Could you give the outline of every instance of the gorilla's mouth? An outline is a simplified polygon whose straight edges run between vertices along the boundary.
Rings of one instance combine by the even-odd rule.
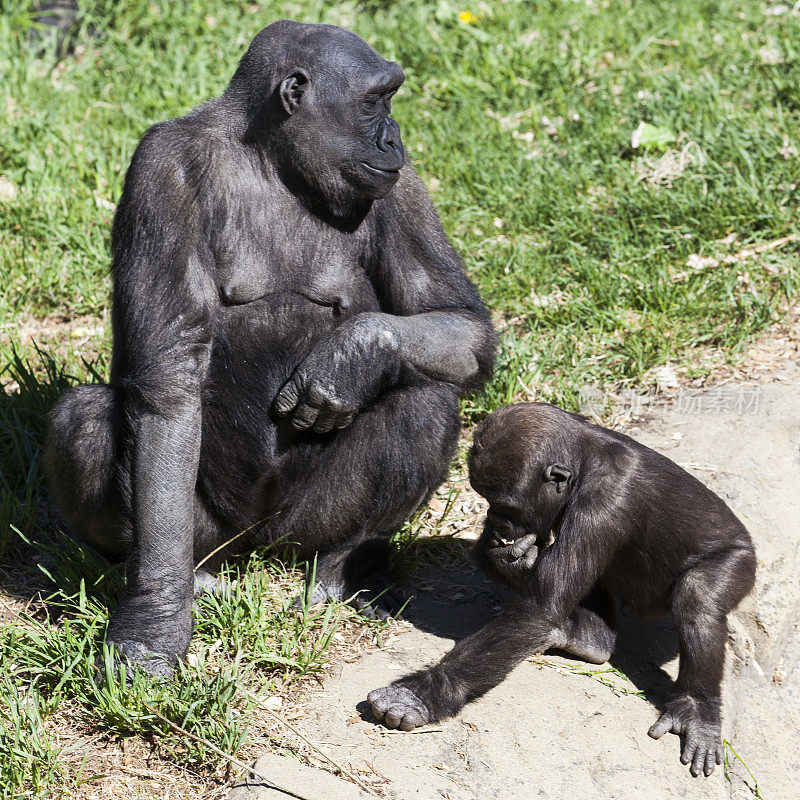
[[[507,538],[494,534],[492,538],[489,543],[489,547],[492,549],[511,546],[515,542],[515,538]]]
[[[361,162],[363,167],[374,174],[386,177],[395,177],[399,175],[400,167],[392,168],[384,168],[376,167],[365,162]]]

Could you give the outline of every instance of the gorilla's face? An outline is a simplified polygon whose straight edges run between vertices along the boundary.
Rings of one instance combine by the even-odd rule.
[[[575,481],[572,470],[565,466],[566,460],[555,460],[554,456],[570,457],[569,450],[559,454],[559,446],[553,437],[540,436],[536,426],[531,429],[523,405],[518,409],[512,406],[496,412],[476,428],[469,458],[469,474],[472,487],[490,502],[483,538],[488,546],[507,546],[523,536],[532,534],[539,540],[547,539],[551,530],[557,525],[569,500]]]
[[[406,77],[398,64],[385,61],[363,41],[354,36],[348,48],[337,47],[321,58],[316,57],[317,71],[297,70],[283,81],[280,88],[282,105],[290,116],[282,134],[282,150],[289,163],[281,165],[285,173],[289,169],[292,182],[307,189],[303,193],[323,202],[334,214],[347,214],[357,207],[386,196],[397,182],[406,158],[398,124],[390,117],[392,98]]]
[[[390,74],[359,95],[353,105],[351,118],[354,123],[341,142],[342,148],[341,174],[347,182],[362,193],[365,198],[374,199],[384,197],[398,180],[400,168],[406,163],[399,125],[390,117],[392,98],[404,79],[401,72],[399,76]]]

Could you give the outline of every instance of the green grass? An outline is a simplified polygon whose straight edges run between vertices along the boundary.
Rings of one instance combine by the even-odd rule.
[[[381,628],[358,617],[341,603],[297,612],[288,607],[301,588],[302,571],[262,550],[251,555],[247,561],[226,566],[221,577],[232,585],[229,593],[201,598],[188,662],[180,665],[175,680],[164,683],[137,671],[127,686],[124,666],[117,675],[102,641],[110,607],[115,606],[122,583],[121,567],[111,566],[67,538],[57,537],[35,543],[41,583],[50,588],[44,600],[0,631],[0,798],[73,795],[78,789],[104,777],[66,746],[57,747],[53,734],[59,725],[48,725],[48,718],[61,709],[68,721],[61,738],[74,739],[72,750],[92,744],[80,735],[82,726],[157,743],[159,759],[182,765],[211,785],[222,782],[227,764],[208,747],[174,731],[154,713],[155,709],[184,729],[232,755],[245,746],[298,746],[297,738],[258,731],[260,708],[246,693],[262,696],[289,695],[293,684],[324,669],[334,635],[349,627]]]
[[[122,0],[82,3],[96,37],[82,36],[76,54],[62,60],[30,47],[28,2],[5,0],[0,11],[0,369],[0,548],[5,586],[29,549],[15,532],[52,546],[38,464],[46,410],[65,385],[108,374],[109,229],[128,159],[145,128],[222,92],[248,42],[261,26],[281,16],[346,25],[404,66],[408,79],[394,103],[407,149],[427,184],[449,234],[498,321],[506,323],[496,375],[485,391],[463,405],[469,419],[530,394],[574,408],[581,386],[647,384],[652,368],[670,361],[694,376],[707,369],[698,352],[734,360],[751,336],[771,323],[786,300],[797,298],[800,246],[796,240],[746,260],[726,257],[797,232],[800,195],[800,14],[766,15],[763,0],[716,0],[455,3],[448,0],[241,2]],[[216,758],[169,732],[137,699],[144,698],[231,751],[252,739],[239,715],[250,709],[232,682],[308,675],[321,667],[335,622],[332,618],[287,616],[281,586],[299,586],[299,572],[276,575],[276,561],[260,556],[266,578],[239,564],[237,599],[213,600],[198,627],[197,648],[218,646],[218,675],[186,666],[185,683],[165,688],[144,681],[129,694],[97,689],[87,678],[120,577],[61,545],[47,557],[49,603],[36,604],[34,617],[0,629],[0,769],[1,792],[27,796],[76,790],[92,771],[48,732],[52,720],[69,709],[105,733],[155,738],[181,763],[218,765]],[[60,336],[42,332],[40,353],[19,329],[44,319],[64,323],[86,316],[86,326]],[[642,121],[661,131],[652,143],[633,148],[630,137]],[[662,183],[654,176],[683,153],[686,162]],[[705,270],[686,267],[691,255],[715,258]],[[400,538],[401,546],[415,547],[414,522]]]

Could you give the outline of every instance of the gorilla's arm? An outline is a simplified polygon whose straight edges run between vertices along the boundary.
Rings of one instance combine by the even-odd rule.
[[[464,389],[478,388],[490,374],[493,364],[496,341],[489,314],[464,270],[463,263],[449,241],[423,184],[411,166],[405,166],[393,192],[380,202],[376,215],[376,266],[373,280],[386,313],[381,321],[395,333],[398,341],[398,353],[404,366],[431,378],[454,383]]]
[[[362,313],[342,324],[312,350],[277,396],[275,406],[280,415],[291,414],[294,427],[322,432],[346,426],[360,409],[386,389],[398,384],[427,380],[447,381],[464,390],[479,388],[492,370],[496,339],[488,313],[444,231],[422,183],[411,167],[406,165],[391,195],[375,204],[371,235],[373,252],[369,273],[385,312]]]
[[[126,563],[126,591],[108,626],[109,642],[154,673],[169,674],[174,658],[186,652],[191,634],[194,494],[200,445],[200,395],[208,364],[213,310],[213,287],[198,254],[197,216],[184,172],[170,162],[167,144],[158,144],[158,130],[148,133],[133,158],[115,219],[112,241],[114,257],[114,359],[111,382],[122,391],[127,428],[123,445],[132,460],[131,508],[134,544]]]
[[[475,633],[459,642],[438,664],[405,677],[388,686],[371,692],[368,697],[375,715],[388,727],[406,730],[456,714],[466,704],[500,683],[515,666],[529,655],[565,645],[573,638],[581,620],[575,613],[579,602],[591,592],[620,545],[607,536],[601,547],[597,544],[607,523],[610,510],[599,502],[593,506],[584,505],[567,513],[552,547],[545,551],[518,598],[497,617]]]

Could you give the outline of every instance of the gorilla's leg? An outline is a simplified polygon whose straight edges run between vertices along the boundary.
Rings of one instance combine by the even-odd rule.
[[[747,547],[728,550],[705,559],[680,577],[672,593],[671,607],[678,631],[680,651],[679,674],[661,717],[649,730],[650,737],[659,738],[669,731],[684,737],[681,761],[685,764],[691,763],[691,773],[696,776],[703,772],[708,776],[722,760],[721,723],[721,689],[727,637],[727,613],[741,601],[752,585],[756,566],[753,551]]]
[[[130,547],[132,540],[131,528],[123,511],[123,485],[125,471],[120,464],[120,447],[121,409],[116,391],[108,385],[84,385],[72,388],[59,399],[51,413],[49,431],[43,461],[48,483],[55,502],[74,535],[112,560],[122,558]]]
[[[310,463],[289,488],[282,512],[270,526],[270,538],[281,536],[299,541],[307,554],[322,552],[317,564],[314,600],[349,598],[358,593],[352,604],[379,618],[397,611],[402,599],[394,593],[377,594],[389,584],[387,536],[395,532],[425,502],[446,477],[456,446],[460,429],[456,395],[452,389],[439,383],[390,391],[376,403],[356,417],[351,425],[335,435],[324,451],[315,453],[316,470],[309,470]]]
[[[107,384],[75,386],[63,395],[52,410],[43,463],[49,487],[62,517],[68,524],[72,534],[111,560],[121,560],[131,549],[133,538],[130,520],[130,467],[122,445],[122,412],[119,394]],[[196,497],[195,514],[196,544],[201,556],[213,546],[218,536],[218,527]],[[217,591],[222,584],[208,572],[199,570],[195,580],[195,596],[206,591]]]
[[[391,579],[389,564],[391,557],[391,547],[387,538],[357,535],[319,556],[316,563],[315,584],[309,600],[310,604],[334,600],[346,600],[365,616],[370,618],[385,619],[400,612],[406,599],[399,591],[390,587]],[[293,602],[293,608],[300,608],[305,598],[301,595]]]
[[[604,590],[596,589],[577,606],[570,616],[564,630],[564,641],[557,644],[558,648],[575,655],[587,662],[601,664],[609,660],[615,647],[617,635],[616,624],[616,615],[612,596]]]

